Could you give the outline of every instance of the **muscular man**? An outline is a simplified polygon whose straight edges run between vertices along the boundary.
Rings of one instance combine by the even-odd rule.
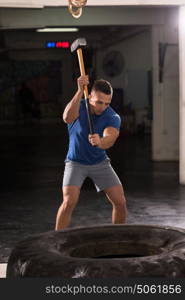
[[[93,85],[89,98],[90,107],[94,126],[95,134],[89,134],[88,121],[85,103],[85,100],[82,100],[84,86],[89,84],[88,76],[80,76],[77,81],[78,87],[77,91],[73,98],[67,105],[64,111],[63,116],[64,122],[68,124],[69,142],[69,147],[65,163],[65,168],[63,182],[63,201],[58,210],[56,221],[56,230],[58,231],[69,226],[71,219],[72,213],[78,201],[81,187],[86,176],[92,179],[98,192],[103,191],[112,205],[112,224],[118,224],[125,223],[127,211],[126,206],[126,202],[122,185],[117,175],[110,164],[110,160],[107,155],[105,150],[113,146],[119,135],[120,121],[119,115],[110,107],[113,91],[110,83],[104,80],[96,80]]]

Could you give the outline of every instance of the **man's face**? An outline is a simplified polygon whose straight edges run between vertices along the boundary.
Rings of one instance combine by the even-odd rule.
[[[106,108],[110,105],[111,101],[112,95],[108,95],[103,93],[99,91],[95,91],[93,90],[90,95],[89,98],[89,102],[91,106],[92,112],[98,115],[102,114]]]

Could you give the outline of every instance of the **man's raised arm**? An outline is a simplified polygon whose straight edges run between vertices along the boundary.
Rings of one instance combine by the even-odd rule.
[[[78,87],[78,89],[71,101],[68,103],[63,113],[63,119],[65,123],[69,123],[68,124],[73,122],[78,118],[79,114],[80,104],[80,100],[82,99],[84,88],[84,86],[89,84],[89,81],[88,76],[80,76],[77,81]]]

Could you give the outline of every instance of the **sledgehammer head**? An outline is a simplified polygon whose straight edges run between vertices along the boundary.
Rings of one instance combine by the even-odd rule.
[[[84,38],[79,38],[75,40],[71,45],[71,52],[73,52],[77,50],[78,48],[82,48],[86,46],[87,44],[86,39]]]

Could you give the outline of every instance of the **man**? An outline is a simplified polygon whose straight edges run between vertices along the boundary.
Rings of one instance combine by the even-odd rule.
[[[126,202],[122,185],[118,177],[113,169],[107,156],[105,150],[113,146],[119,135],[120,119],[119,115],[109,106],[111,102],[113,92],[110,83],[104,80],[96,80],[89,96],[89,100],[95,132],[95,134],[89,134],[88,121],[85,102],[82,98],[84,90],[84,86],[89,84],[88,76],[80,76],[77,81],[78,89],[76,93],[65,109],[63,115],[64,122],[68,124],[69,140],[69,147],[65,163],[65,168],[63,182],[63,202],[58,211],[56,219],[56,230],[58,231],[69,226],[71,219],[72,213],[78,201],[81,187],[86,177],[92,178],[98,192],[103,191],[112,205],[112,224],[118,224],[125,223],[126,219]]]

